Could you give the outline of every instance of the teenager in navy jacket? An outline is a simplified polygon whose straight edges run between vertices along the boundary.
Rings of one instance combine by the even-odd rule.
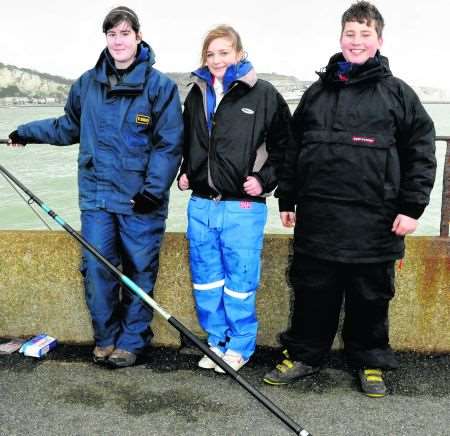
[[[170,187],[179,167],[183,129],[180,100],[175,83],[153,67],[154,57],[152,49],[142,39],[138,17],[130,8],[119,6],[110,11],[102,24],[107,44],[94,68],[86,72],[72,85],[65,108],[65,114],[59,118],[36,121],[19,126],[10,136],[11,143],[24,145],[29,142],[62,145],[80,143],[78,167],[79,200],[83,237],[115,266],[122,265],[123,272],[144,290],[151,293],[155,284],[161,240],[165,229]],[[110,363],[117,366],[133,365],[137,357],[152,337],[150,326],[152,311],[137,297],[126,292],[119,298],[120,287],[115,278],[88,251],[84,250],[82,272],[84,276],[87,303],[92,317],[95,338],[94,361]]]

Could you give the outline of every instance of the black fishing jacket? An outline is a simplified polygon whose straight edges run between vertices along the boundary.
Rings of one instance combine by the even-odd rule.
[[[283,98],[269,82],[257,79],[253,70],[250,74],[239,79],[233,83],[223,97],[217,108],[213,118],[211,133],[208,129],[205,108],[205,83],[198,78],[194,78],[194,83],[184,103],[184,118],[185,134],[183,160],[179,175],[186,173],[193,193],[202,196],[213,198],[219,197],[226,200],[245,199],[256,201],[264,201],[264,196],[275,189],[281,162],[289,141],[292,137],[290,130],[291,115],[287,104]],[[243,191],[243,184],[248,176],[256,176],[264,189],[261,197],[250,197]]]
[[[295,146],[286,153],[283,169],[276,194],[281,211],[293,211],[296,204],[295,251],[315,257],[342,262],[378,262],[402,258],[404,251],[404,241],[390,230],[397,213],[418,219],[428,202],[435,176],[435,135],[433,123],[413,90],[405,83],[391,74],[387,58],[377,55],[362,65],[353,66],[347,81],[338,80],[338,61],[345,61],[340,53],[331,58],[325,71],[318,73],[320,78],[305,92],[293,116],[293,127]]]

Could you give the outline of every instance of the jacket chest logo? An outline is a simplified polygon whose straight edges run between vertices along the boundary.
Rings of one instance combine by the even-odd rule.
[[[241,111],[246,114],[252,115],[256,112],[255,111],[249,108],[244,107],[240,109],[242,110]]]
[[[147,115],[141,114],[137,114],[136,117],[136,124],[149,126],[150,124],[151,126],[151,117]]]
[[[375,144],[376,142],[375,138],[371,137],[357,136],[353,136],[352,139],[352,141],[358,143]]]

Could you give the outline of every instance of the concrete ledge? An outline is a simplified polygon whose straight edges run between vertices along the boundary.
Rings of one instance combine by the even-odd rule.
[[[92,343],[92,326],[85,302],[81,276],[78,271],[80,260],[80,246],[64,231],[0,231],[0,337],[24,337],[44,332],[56,337],[62,342],[83,344]],[[397,269],[396,296],[391,307],[391,345],[398,350],[411,350],[425,352],[450,352],[450,239],[435,237],[408,237],[407,242],[407,254],[401,269]],[[285,235],[266,235],[263,256],[263,275],[257,303],[260,322],[258,345],[278,346],[277,335],[288,326],[291,293],[286,283],[286,275],[290,246],[290,237]],[[196,318],[192,299],[186,240],[183,233],[167,233],[161,252],[160,271],[154,297],[162,307],[197,334],[203,335]],[[180,334],[156,314],[153,324],[155,345],[180,346]],[[341,344],[338,338],[333,345],[339,349]]]

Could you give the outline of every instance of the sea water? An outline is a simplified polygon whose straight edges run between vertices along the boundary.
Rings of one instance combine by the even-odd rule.
[[[31,144],[25,147],[15,148],[0,144],[0,164],[7,169],[36,195],[75,229],[80,229],[77,186],[77,165],[78,145],[57,147],[43,144]],[[45,225],[39,220],[26,202],[27,197],[23,198],[0,175],[0,229],[46,229]],[[0,138],[7,138],[8,134],[20,124],[34,120],[60,116],[63,112],[63,107],[37,106],[23,106],[21,107],[0,107]],[[420,220],[416,235],[438,235],[440,226],[443,165],[446,147],[446,142],[437,142],[438,172],[430,204]],[[174,183],[171,190],[171,197],[167,227],[168,231],[184,232],[186,228],[186,209],[189,196],[189,192],[180,192]],[[450,136],[450,104],[430,104],[425,106],[435,123],[438,136]],[[292,229],[284,229],[280,224],[277,202],[273,197],[268,200],[269,214],[265,233],[291,233]],[[58,225],[47,216],[47,224],[54,229],[59,229]]]

